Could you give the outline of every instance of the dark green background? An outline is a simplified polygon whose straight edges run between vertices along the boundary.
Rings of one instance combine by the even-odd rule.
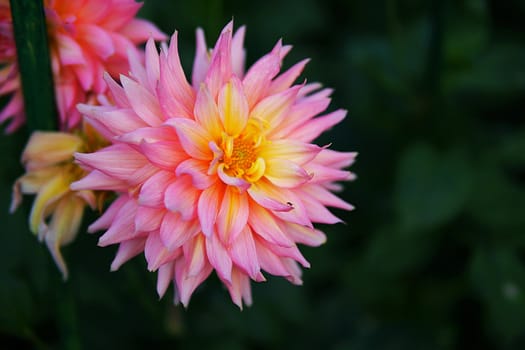
[[[525,84],[525,0],[417,1],[413,0],[355,1],[302,0],[284,1],[171,1],[149,0],[140,15],[154,21],[168,34],[178,29],[183,63],[189,72],[194,50],[194,29],[200,25],[206,30],[208,43],[213,43],[222,27],[233,17],[237,26],[247,24],[247,60],[249,64],[271,49],[279,37],[295,47],[283,64],[286,68],[306,56],[313,59],[302,76],[335,88],[331,108],[349,109],[348,119],[318,141],[339,150],[359,152],[358,162],[352,167],[359,180],[347,185],[342,196],[358,208],[352,213],[337,212],[348,224],[322,227],[329,239],[323,247],[301,249],[313,267],[304,273],[304,286],[298,287],[276,278],[253,286],[254,305],[239,312],[215,276],[195,292],[188,310],[172,305],[172,289],[160,302],[155,291],[156,274],[147,272],[143,256],[135,258],[115,274],[108,271],[116,247],[98,248],[97,236],[81,232],[75,242],[64,250],[72,277],[64,284],[47,251],[28,231],[27,220],[30,200],[14,215],[8,215],[11,183],[23,172],[18,160],[28,131],[0,138],[1,159],[0,178],[0,349],[334,349],[369,350],[420,349],[525,349]]]

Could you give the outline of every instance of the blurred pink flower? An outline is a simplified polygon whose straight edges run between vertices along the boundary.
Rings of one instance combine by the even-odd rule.
[[[71,186],[75,190],[100,189],[116,191],[120,194],[103,215],[89,227],[91,232],[106,229],[98,245],[121,244],[110,269],[116,270],[127,260],[144,251],[149,270],[158,272],[157,292],[162,296],[173,279],[175,286],[175,301],[187,305],[193,292],[214,270],[227,288],[235,305],[251,304],[250,280],[265,281],[262,271],[284,277],[295,284],[301,284],[301,268],[310,266],[298,249],[297,243],[316,246],[325,242],[325,235],[313,226],[313,222],[329,224],[340,222],[325,206],[351,210],[352,206],[330,192],[341,188],[336,182],[351,180],[354,175],[342,169],[354,162],[355,153],[342,153],[312,144],[312,140],[342,120],[347,112],[339,110],[318,117],[329,105],[331,89],[321,89],[319,84],[293,84],[307,62],[303,60],[279,75],[282,60],[292,47],[278,44],[244,73],[244,26],[232,36],[233,24],[225,26],[213,50],[207,50],[202,30],[197,30],[197,50],[193,68],[192,85],[187,82],[180,63],[175,32],[168,49],[164,44],[159,55],[152,40],[147,42],[144,67],[131,57],[131,76],[121,76],[121,86],[107,77],[116,107],[79,105],[88,121],[114,144],[96,152],[75,154],[76,160],[91,173]]]
[[[136,45],[145,42],[150,36],[161,41],[167,38],[151,22],[134,18],[141,5],[133,0],[44,0],[44,7],[46,16],[56,98],[59,115],[59,126],[61,130],[69,130],[80,125],[81,116],[76,107],[76,103],[85,103],[91,95],[104,93],[107,88],[103,79],[103,73],[106,71],[113,76],[128,72],[127,50],[137,51]],[[0,0],[0,64],[4,65],[0,73],[0,95],[11,95],[11,99],[0,113],[0,123],[11,120],[5,131],[12,132],[25,122],[22,96],[18,71],[9,5],[9,0]]]

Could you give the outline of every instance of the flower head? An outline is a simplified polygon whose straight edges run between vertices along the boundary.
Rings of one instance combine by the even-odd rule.
[[[29,219],[30,229],[40,240],[45,242],[64,278],[67,278],[67,269],[63,258],[60,252],[60,247],[69,243],[74,239],[78,232],[85,206],[88,205],[93,209],[101,206],[105,193],[88,190],[73,191],[69,188],[71,183],[82,178],[86,172],[73,162],[73,153],[79,151],[93,151],[107,143],[92,129],[86,125],[84,129],[75,133],[57,132],[34,132],[31,136],[22,155],[22,161],[27,172],[15,182],[13,190],[12,212],[18,207],[22,199],[22,194],[36,194]]]
[[[102,246],[119,243],[119,249],[112,266],[113,270],[143,250],[150,270],[158,270],[158,293],[163,296],[170,281],[175,281],[176,299],[187,305],[194,290],[215,270],[236,304],[251,303],[250,279],[264,282],[263,272],[284,277],[296,284],[301,284],[301,268],[310,266],[298,249],[297,243],[316,246],[325,242],[325,235],[312,224],[341,222],[325,206],[349,210],[353,207],[330,192],[340,187],[335,182],[353,179],[350,172],[342,170],[353,162],[355,154],[338,152],[311,143],[318,135],[344,119],[345,111],[340,110],[320,116],[329,104],[331,90],[312,84],[293,85],[307,61],[301,61],[280,75],[281,62],[291,48],[279,43],[244,73],[243,27],[234,34],[231,23],[225,27],[213,49],[207,50],[202,30],[197,31],[197,49],[191,84],[186,79],[180,63],[175,32],[168,48],[164,45],[159,55],[152,40],[147,43],[145,65],[131,65],[131,76],[121,76],[121,86],[107,78],[116,106],[80,106],[81,113],[103,134],[113,141],[112,145],[91,154],[76,154],[77,161],[92,173],[71,187],[78,190],[101,189],[117,191],[119,195],[100,219],[90,226],[90,231],[106,229],[99,242]]]
[[[106,86],[102,74],[106,71],[115,76],[128,71],[127,51],[131,50],[138,51],[136,45],[144,42],[150,37],[161,40],[166,38],[153,24],[134,17],[142,5],[134,0],[45,0],[44,3],[57,104],[59,113],[60,130],[69,130],[80,125],[81,117],[76,108],[77,103],[86,103],[90,96],[105,93]],[[12,25],[8,0],[0,0],[0,63],[5,66],[0,71],[0,95],[11,95],[10,101],[0,113],[0,123],[10,120],[6,132],[12,132],[24,123],[25,118],[14,44]]]

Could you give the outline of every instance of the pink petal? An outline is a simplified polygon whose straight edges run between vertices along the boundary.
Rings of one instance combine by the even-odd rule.
[[[222,190],[221,186],[212,186],[202,191],[202,192],[199,198],[198,205],[198,217],[202,228],[202,232],[209,238],[215,233],[215,225],[217,218],[219,207],[219,201],[222,196]]]
[[[254,233],[273,245],[288,246],[293,246],[294,242],[281,230],[274,216],[265,209],[257,206],[258,205],[250,205],[250,209],[248,222]]]
[[[176,262],[175,273],[175,277],[177,288],[175,299],[175,304],[179,301],[186,307],[187,307],[192,294],[197,287],[212,273],[213,267],[209,264],[208,264],[196,274],[192,275],[188,275],[188,270],[187,263],[182,259],[178,259]]]
[[[205,38],[203,30],[201,28],[197,28],[196,33],[196,50],[195,57],[193,65],[192,74],[192,84],[195,90],[204,81],[209,65],[209,59],[207,47]]]
[[[214,157],[208,145],[210,137],[207,134],[195,121],[183,118],[171,118],[165,123],[175,128],[179,137],[182,147],[187,154],[194,158],[202,160],[210,160]]]
[[[121,81],[126,94],[133,109],[142,120],[153,127],[159,125],[163,122],[164,118],[156,97],[153,95],[145,88],[134,81],[124,76],[121,76]]]
[[[324,233],[318,230],[313,228],[309,228],[301,225],[281,221],[279,224],[283,231],[286,232],[287,236],[295,242],[303,244],[310,246],[318,246],[326,242],[326,237]]]
[[[209,265],[206,255],[205,240],[205,235],[197,235],[183,246],[183,250],[187,263],[187,272],[189,277],[196,276],[204,269]]]
[[[217,218],[217,232],[223,244],[228,245],[232,243],[240,232],[244,229],[247,223],[249,211],[248,200],[246,193],[239,193],[236,188],[228,186],[225,191],[224,196],[222,200]]]
[[[231,243],[230,253],[233,263],[234,263],[253,279],[257,279],[257,277],[260,273],[260,267],[258,262],[256,250],[254,241],[251,230],[248,226],[245,226],[235,240]]]
[[[339,123],[344,119],[346,115],[346,111],[342,110],[338,110],[324,116],[315,118],[308,122],[303,124],[295,129],[290,133],[290,137],[307,142],[310,142],[315,139],[323,133]]]
[[[189,220],[193,218],[197,215],[197,205],[199,196],[201,191],[194,188],[191,184],[191,179],[188,175],[183,177],[177,178],[168,186],[165,192],[164,203],[167,209],[173,212],[179,212],[184,220]]]
[[[135,229],[138,231],[143,231],[148,232],[156,230],[160,228],[161,223],[164,216],[165,210],[161,209],[152,208],[144,206],[139,206],[135,219]]]
[[[81,65],[86,63],[86,59],[83,51],[80,45],[73,39],[67,35],[56,33],[56,41],[58,45],[58,49],[60,61],[63,65]]]
[[[210,263],[215,269],[220,278],[226,281],[231,283],[232,261],[226,249],[222,244],[219,239],[216,235],[212,235],[211,237],[206,239],[206,251],[208,259]]]
[[[105,59],[114,54],[115,50],[111,36],[101,27],[99,26],[87,23],[77,26],[78,33],[79,39],[85,42],[91,49],[91,51],[96,53],[100,58]]]
[[[282,47],[282,43],[280,39],[277,44],[271,52],[261,58],[253,65],[251,67],[246,74],[243,80],[243,84],[248,102],[251,108],[252,107],[257,104],[266,93],[272,79],[279,73],[281,64],[280,51]]]
[[[143,19],[138,18],[134,18],[129,22],[122,28],[120,29],[120,33],[124,36],[128,38],[135,43],[140,43],[145,41],[150,37],[156,40],[166,40],[166,35],[158,29],[155,25],[150,22]]]
[[[229,80],[232,74],[231,57],[232,24],[230,22],[223,30],[212,53],[211,62],[205,78],[205,82],[209,89],[211,96],[215,98],[217,96],[220,89],[228,79]]]
[[[122,192],[127,190],[128,186],[126,182],[107,175],[97,170],[93,170],[87,175],[78,181],[74,182],[70,185],[70,189],[74,191],[88,190],[98,190],[113,191]]]
[[[275,188],[276,187],[266,180],[262,179],[257,182],[252,184],[247,190],[251,198],[261,206],[270,210],[277,211],[290,211],[294,208],[289,201],[285,197],[280,194],[279,190]]]
[[[243,300],[249,307],[252,303],[251,288],[249,278],[242,272],[238,269],[234,268],[232,272],[232,278],[231,283],[226,284],[227,287],[233,302],[242,310],[242,304]]]
[[[167,212],[162,222],[160,229],[160,237],[165,247],[170,251],[178,248],[193,238],[196,234],[200,232],[200,227],[197,220],[183,220],[180,214],[177,213]]]
[[[129,109],[114,109],[110,107],[98,107],[90,105],[80,104],[76,106],[80,112],[85,115],[86,120],[102,134],[107,138],[110,139],[114,136],[147,126],[147,125],[143,120],[139,118],[133,110]]]
[[[175,262],[171,262],[162,265],[159,267],[157,275],[157,292],[160,298],[165,294],[170,283],[173,279],[174,273]]]
[[[296,86],[282,92],[265,98],[256,104],[250,114],[250,118],[263,120],[269,124],[270,131],[276,128],[278,129],[281,122],[286,116],[296,99],[300,86]]]
[[[246,28],[245,26],[240,26],[233,36],[232,41],[231,47],[232,69],[233,72],[237,77],[242,78],[244,74],[245,51],[243,46],[244,44],[244,39]]]
[[[264,176],[276,186],[284,188],[292,188],[297,187],[307,182],[311,179],[311,175],[306,172],[301,166],[291,161],[276,158],[266,160],[266,168]]]
[[[140,154],[127,145],[123,144],[115,144],[93,153],[75,153],[75,157],[80,163],[99,170],[110,176],[123,180],[129,180],[135,177],[137,171],[146,164],[147,160]]]
[[[159,171],[144,182],[140,190],[138,202],[140,205],[144,205],[150,207],[156,208],[160,208],[164,207],[164,194],[166,190],[171,184],[175,182],[175,176],[171,173],[167,171]]]
[[[110,205],[99,218],[88,227],[88,232],[93,233],[100,230],[108,228],[112,223],[118,213],[125,204],[132,199],[125,195],[120,196],[114,201]]]
[[[171,38],[168,54],[160,56],[160,67],[159,96],[161,106],[167,117],[184,117],[191,118],[195,99],[195,93],[187,81],[180,62],[177,44],[177,31]]]
[[[191,177],[193,186],[198,189],[203,190],[213,185],[216,181],[216,177],[207,174],[209,163],[201,161],[194,159],[187,159],[179,164],[176,169],[176,175],[179,176],[184,175],[188,175]]]
[[[102,247],[128,240],[130,239],[137,238],[137,234],[135,230],[135,225],[134,225],[137,208],[137,204],[132,200],[127,200],[115,216],[115,217],[109,228],[99,239],[98,245]]]
[[[139,238],[131,239],[120,243],[117,253],[114,259],[111,264],[111,271],[116,271],[126,262],[143,251],[145,246],[146,238],[141,237]]]
[[[147,237],[144,252],[148,266],[148,271],[155,271],[162,265],[171,261],[175,260],[181,254],[181,250],[177,250],[172,252],[167,249],[163,244],[158,233],[150,233]]]
[[[180,145],[178,142],[164,141],[158,142],[142,142],[140,145],[140,149],[146,158],[155,165],[161,168],[172,171],[176,169],[179,165],[186,157],[180,149]]]
[[[270,95],[281,92],[290,87],[302,72],[304,68],[309,61],[309,59],[304,59],[293,66],[273,80],[270,85],[268,89],[268,95]]]

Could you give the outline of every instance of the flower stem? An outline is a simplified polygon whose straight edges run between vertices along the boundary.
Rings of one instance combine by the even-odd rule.
[[[10,0],[17,51],[18,61],[25,104],[25,109],[27,124],[30,130],[56,130],[57,111],[55,101],[53,80],[51,70],[50,58],[46,25],[44,10],[42,0]]]

